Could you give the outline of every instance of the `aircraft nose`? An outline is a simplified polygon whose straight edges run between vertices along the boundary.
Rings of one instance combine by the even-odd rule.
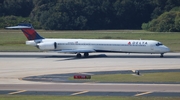
[[[171,50],[166,46],[164,46],[164,52],[169,52]]]

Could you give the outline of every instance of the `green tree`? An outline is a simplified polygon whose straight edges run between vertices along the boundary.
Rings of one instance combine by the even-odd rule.
[[[121,23],[119,27],[120,28],[131,29],[135,28],[136,29],[140,29],[141,24],[144,22],[146,22],[150,20],[150,14],[151,14],[153,10],[152,6],[150,2],[150,0],[117,0],[114,4],[114,6],[116,14],[116,19],[118,23]]]
[[[170,27],[178,27],[179,16],[174,17],[170,16],[172,15],[164,14],[169,17],[174,18],[174,21],[170,19],[164,21],[160,21],[167,18],[158,17],[165,12],[169,12],[173,7],[173,11],[177,12],[179,8],[178,8],[180,4],[180,0],[0,0],[0,16],[11,16],[11,15],[15,16],[30,17],[30,21],[36,23],[34,26],[45,29],[60,30],[58,29],[65,30],[77,30],[81,29],[85,30],[90,29],[140,29],[142,24],[142,29],[152,30],[165,30],[166,28],[170,28],[170,31],[176,31],[178,30]],[[164,25],[168,23],[174,23],[172,26]],[[154,25],[156,22],[158,26],[159,25],[158,29]],[[5,21],[0,21],[1,23]]]
[[[151,2],[154,8],[154,11],[152,12],[151,17],[152,19],[156,18],[162,14],[162,13],[170,11],[172,8],[177,7],[180,5],[180,0],[152,0]]]
[[[180,12],[178,11],[169,11],[171,12],[166,12],[160,15],[157,19],[153,19],[153,20],[147,23],[143,23],[142,25],[142,29],[151,31],[166,32],[170,32],[179,31],[180,19],[180,14],[179,16]]]
[[[30,22],[30,19],[28,18],[23,17],[19,17],[11,15],[12,16],[8,16],[0,17],[0,27],[3,28],[9,26],[17,25],[18,23],[25,22]]]
[[[180,29],[180,12],[177,12],[177,14],[175,18],[175,31],[178,31],[179,33]]]
[[[37,3],[33,5],[36,5],[34,10],[32,11],[31,16],[32,19],[40,22],[43,27],[47,29],[140,29],[142,22],[146,22],[150,20],[150,16],[153,9],[150,3],[150,0],[140,0],[142,1],[136,0],[59,0],[55,2],[49,1],[49,0],[45,2],[40,0],[41,1],[33,1]],[[53,27],[52,27],[48,25],[53,25]],[[46,22],[43,21],[46,20]]]
[[[5,15],[13,15],[17,16],[28,17],[30,14],[32,10],[34,5],[33,4],[32,0],[4,0],[3,4],[5,12]]]

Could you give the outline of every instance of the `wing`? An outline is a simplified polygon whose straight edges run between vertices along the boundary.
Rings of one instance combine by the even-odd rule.
[[[91,49],[69,49],[67,50],[61,50],[56,52],[61,53],[82,53],[89,52],[87,53],[93,52],[97,52],[95,50]]]

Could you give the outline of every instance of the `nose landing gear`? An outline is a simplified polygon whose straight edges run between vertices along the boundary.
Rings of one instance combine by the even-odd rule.
[[[164,53],[161,53],[160,57],[164,57]]]

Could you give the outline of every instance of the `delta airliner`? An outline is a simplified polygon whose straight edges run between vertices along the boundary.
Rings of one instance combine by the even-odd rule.
[[[29,45],[34,46],[38,48],[43,51],[54,51],[60,53],[70,53],[77,54],[76,57],[80,58],[82,52],[84,55],[84,57],[88,57],[89,55],[89,53],[98,52],[108,52],[127,53],[145,53],[156,54],[160,54],[160,57],[163,57],[164,53],[168,52],[171,50],[166,46],[161,43],[161,42],[153,40],[119,40],[95,39],[52,39],[44,38],[41,36],[36,32],[31,24],[21,23],[16,26],[7,27],[5,28],[12,29],[21,29],[25,36],[27,37],[28,41],[26,41],[26,45]]]

